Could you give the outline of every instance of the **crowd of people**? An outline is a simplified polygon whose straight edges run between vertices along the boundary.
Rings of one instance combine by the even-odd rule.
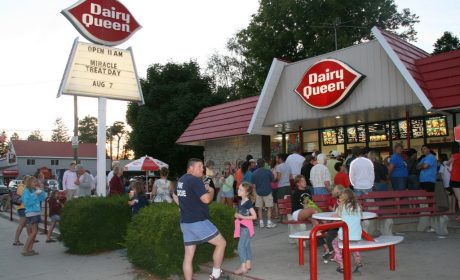
[[[175,181],[168,180],[169,171],[166,167],[160,170],[160,178],[154,181],[140,180],[127,180],[122,178],[123,171],[116,161],[107,177],[107,192],[109,196],[128,193],[128,203],[134,215],[150,203],[178,203],[180,210],[180,227],[183,234],[185,252],[183,264],[184,279],[191,279],[193,272],[192,263],[197,244],[208,242],[216,247],[213,256],[214,265],[209,279],[219,279],[222,274],[221,266],[226,245],[226,241],[219,231],[209,219],[208,204],[214,201],[235,209],[235,229],[234,236],[239,239],[238,249],[241,265],[234,273],[244,274],[251,270],[252,265],[251,240],[254,234],[254,226],[271,229],[277,226],[274,220],[278,219],[277,201],[290,195],[292,203],[292,218],[298,221],[311,220],[314,226],[318,221],[312,219],[312,215],[321,211],[312,200],[312,195],[330,194],[329,210],[334,211],[347,223],[350,233],[350,240],[359,240],[361,236],[360,216],[362,211],[356,200],[357,196],[374,191],[403,190],[413,190],[422,189],[433,193],[437,179],[442,181],[444,186],[451,199],[451,211],[455,211],[455,198],[460,198],[460,154],[457,149],[450,158],[441,154],[438,159],[427,145],[422,146],[420,158],[414,149],[404,150],[402,144],[395,144],[393,155],[383,160],[378,153],[357,147],[343,155],[336,151],[326,154],[316,151],[310,154],[278,154],[270,161],[260,158],[256,160],[249,154],[245,160],[238,160],[233,164],[228,161],[224,161],[222,173],[216,170],[216,164],[210,159],[205,164],[199,159],[190,159],[187,165],[187,173]],[[27,176],[17,190],[22,200],[17,207],[20,218],[13,245],[23,247],[23,256],[33,256],[38,254],[33,248],[41,216],[41,204],[46,198],[42,185],[36,177]],[[95,180],[83,167],[72,163],[64,174],[63,185],[67,200],[91,195],[95,188]],[[323,256],[325,261],[333,260],[339,264],[337,271],[343,272],[342,252],[338,248],[338,241],[342,239],[341,230],[330,230],[323,241],[325,252]],[[51,226],[46,242],[54,242],[52,235],[53,229],[59,221],[59,215],[66,199],[60,198],[58,192],[53,192],[49,199]],[[19,239],[23,228],[27,228],[28,238],[24,245]],[[359,254],[354,254],[357,270],[361,265],[361,258]]]

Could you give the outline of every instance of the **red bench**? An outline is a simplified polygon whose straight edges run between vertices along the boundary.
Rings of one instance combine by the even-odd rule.
[[[441,212],[437,209],[435,197],[433,192],[427,192],[423,190],[409,190],[405,191],[379,191],[368,193],[357,198],[362,206],[364,211],[374,212],[378,215],[377,219],[386,221],[379,227],[382,234],[388,235],[392,234],[393,219],[398,219],[419,218],[418,231],[424,231],[429,224],[440,235],[447,235],[447,225],[448,217],[444,216],[452,213]]]

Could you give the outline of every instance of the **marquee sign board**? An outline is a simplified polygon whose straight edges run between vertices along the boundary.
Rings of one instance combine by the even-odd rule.
[[[60,11],[76,28],[85,38],[94,43],[109,46],[115,46],[120,44],[127,40],[137,31],[142,28],[125,6],[116,0],[80,0],[75,4],[68,8]]]
[[[338,105],[346,99],[346,98],[365,76],[339,60],[333,59],[324,59],[314,64],[307,70],[299,84],[294,91],[296,93],[302,98],[302,100],[312,107],[318,109],[329,109]]]
[[[58,97],[62,94],[95,97],[106,97],[112,99],[131,101],[144,102],[131,48],[125,49],[121,49],[81,42],[76,39],[73,46],[59,90]]]

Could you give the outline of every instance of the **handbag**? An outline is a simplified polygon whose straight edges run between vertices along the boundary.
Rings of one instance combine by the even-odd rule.
[[[17,205],[17,206],[22,204],[22,199],[21,195],[17,194],[18,193],[13,193],[11,201],[13,205]]]

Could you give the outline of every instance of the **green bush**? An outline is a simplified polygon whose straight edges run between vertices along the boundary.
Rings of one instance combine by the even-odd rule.
[[[177,204],[157,203],[150,207],[142,209],[134,218],[132,222],[128,227],[125,246],[128,248],[128,258],[134,265],[147,270],[161,277],[166,277],[170,275],[182,273],[182,264],[184,253],[184,248],[182,234],[179,223],[179,210]],[[210,207],[210,219],[216,226],[227,241],[227,245],[225,255],[227,257],[233,256],[234,249],[236,248],[236,243],[233,237],[234,223],[234,210],[220,204],[213,203]],[[198,269],[199,264],[211,261],[214,248],[211,244],[197,245],[197,249],[194,259],[194,270]]]
[[[127,226],[131,219],[131,211],[128,205],[126,196],[118,196],[114,197],[80,198],[68,201],[63,209],[60,224],[61,239],[70,253],[85,254],[114,249],[122,247],[126,232]]]

